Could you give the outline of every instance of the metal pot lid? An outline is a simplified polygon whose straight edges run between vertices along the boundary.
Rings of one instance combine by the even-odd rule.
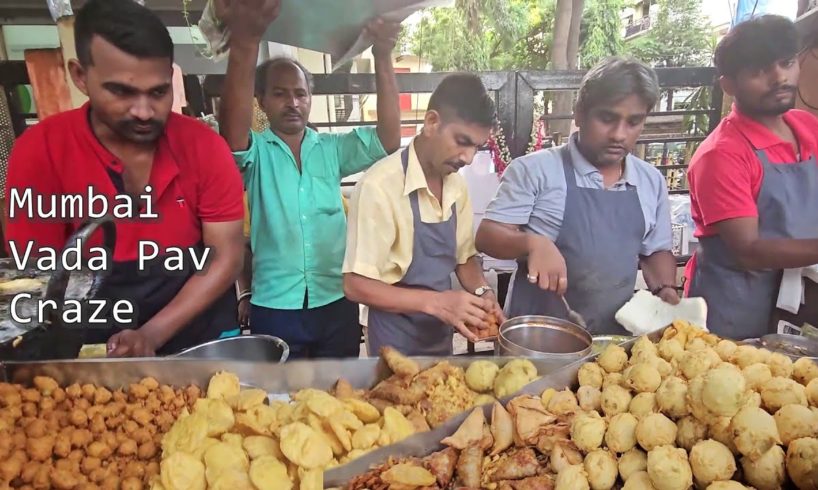
[[[771,334],[761,337],[760,342],[763,347],[772,350],[784,353],[793,356],[818,358],[818,341],[800,335],[784,334]]]

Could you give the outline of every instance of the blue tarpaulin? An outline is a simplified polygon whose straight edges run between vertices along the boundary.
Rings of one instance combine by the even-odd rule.
[[[737,24],[755,17],[768,14],[781,15],[789,18],[792,20],[796,20],[798,5],[798,0],[738,0],[736,6],[736,12],[731,27],[733,27]]]

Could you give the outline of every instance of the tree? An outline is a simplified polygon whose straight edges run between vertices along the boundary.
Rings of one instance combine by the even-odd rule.
[[[564,70],[577,68],[578,43],[584,0],[557,0],[554,22],[554,32],[551,50],[551,68],[555,70]],[[572,112],[573,96],[571,92],[560,91],[555,94],[553,108],[554,114],[568,114]],[[556,120],[551,123],[552,131],[564,135],[568,135],[570,131],[570,120]]]
[[[659,11],[647,34],[634,40],[627,47],[634,56],[656,66],[674,67],[687,66],[706,66],[710,64],[711,48],[711,27],[708,20],[702,14],[702,0],[658,0]]]
[[[584,28],[581,37],[581,46],[579,58],[579,66],[584,69],[588,69],[606,57],[618,55],[624,53],[624,45],[622,37],[622,29],[621,20],[618,14],[623,8],[623,0],[592,0],[585,13],[584,20]]]

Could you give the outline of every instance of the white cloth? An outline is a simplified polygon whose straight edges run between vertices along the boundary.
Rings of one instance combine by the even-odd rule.
[[[684,320],[707,331],[706,323],[707,315],[707,306],[704,298],[683,298],[678,305],[671,305],[646,290],[639,290],[634,295],[615,315],[616,321],[635,336],[645,335],[669,326],[674,320]]]
[[[818,265],[814,265],[805,268],[791,269],[784,270],[779,290],[776,307],[786,311],[796,315],[804,301],[804,278],[808,278],[814,282],[818,283]]]

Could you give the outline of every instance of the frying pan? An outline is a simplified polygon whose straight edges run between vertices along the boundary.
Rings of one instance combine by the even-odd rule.
[[[63,261],[57,260],[56,269],[48,281],[43,299],[54,300],[59,307],[49,311],[44,321],[17,338],[0,343],[0,361],[46,360],[59,359],[74,359],[78,355],[84,339],[83,325],[65,325],[62,320],[62,308],[71,272],[65,269]],[[112,257],[116,241],[116,229],[113,216],[108,214],[102,217],[90,220],[78,229],[66,242],[66,246],[74,246],[79,239],[81,251],[88,240],[100,226],[103,232],[103,247],[110,258]],[[80,301],[84,303],[95,298],[110,272],[109,267],[99,271],[92,271],[91,286]]]

